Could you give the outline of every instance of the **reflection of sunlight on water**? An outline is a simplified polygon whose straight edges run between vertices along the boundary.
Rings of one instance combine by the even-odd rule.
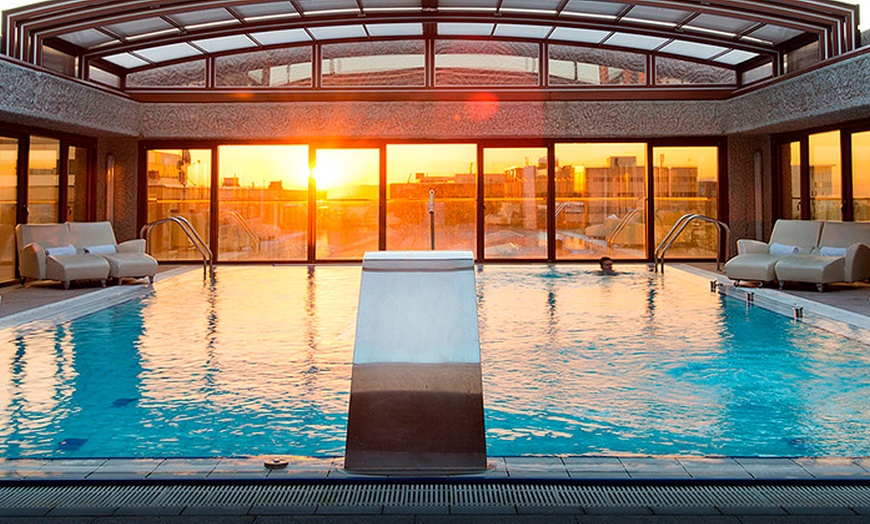
[[[637,266],[617,267],[622,273],[605,277],[581,265],[539,266],[482,266],[476,273],[489,454],[498,455],[542,454],[865,455],[870,451],[870,408],[860,401],[870,392],[870,352],[867,347],[830,338],[759,309],[710,293],[707,281],[671,270],[666,277]],[[281,453],[300,455],[338,455],[343,454],[360,273],[359,266],[264,267],[220,267],[216,286],[204,285],[196,270],[157,286],[154,295],[42,332],[25,335],[0,351],[0,456],[224,456]]]

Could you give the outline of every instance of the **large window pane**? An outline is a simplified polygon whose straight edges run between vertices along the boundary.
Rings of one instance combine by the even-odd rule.
[[[707,85],[736,85],[736,74],[732,69],[683,60],[667,58],[659,56],[656,60],[656,84],[684,84]]]
[[[548,63],[549,81],[550,85],[642,85],[646,83],[646,76],[645,72],[646,62],[645,56],[640,54],[575,46],[549,45]]]
[[[437,86],[537,85],[539,80],[539,46],[533,43],[472,40],[465,41],[455,40],[451,41],[436,41],[435,46],[435,81]]]
[[[489,148],[484,151],[484,198],[485,258],[546,258],[547,254],[547,152],[545,148]]]
[[[69,147],[68,152],[68,194],[67,198],[68,214],[68,220],[73,221],[87,221],[87,186],[88,164],[88,149],[79,147]]]
[[[209,238],[211,168],[211,150],[163,150],[155,149],[147,152],[148,203],[147,208],[149,222],[180,215],[189,221],[206,243]],[[152,232],[150,247],[152,255],[161,260],[201,260],[200,254],[179,227],[173,222],[156,227]]]
[[[303,260],[307,258],[308,182],[310,171],[307,145],[293,146],[220,146],[219,181],[219,259],[224,260]]]
[[[222,87],[226,86],[239,87],[253,86],[260,87],[312,87],[312,48],[308,46],[292,48],[268,50],[234,54],[215,58],[216,80],[216,85]]]
[[[700,214],[714,219],[718,219],[718,148],[714,146],[706,147],[661,147],[653,149],[655,200],[655,242],[657,246],[679,219],[686,214]],[[719,238],[717,228],[709,223],[695,220],[680,234],[667,252],[669,257],[716,257]]]
[[[153,68],[129,74],[126,79],[126,87],[205,87],[206,73],[206,61],[191,61],[172,65]]]
[[[624,258],[641,258],[645,256],[646,233],[644,208],[646,193],[646,145],[637,143],[613,144],[594,143],[590,144],[556,144],[555,151],[558,164],[556,171],[556,215],[557,259],[593,259],[605,255]]]
[[[59,221],[58,211],[60,147],[59,141],[55,139],[33,136],[30,142],[28,173],[28,199],[27,206],[28,212],[27,219],[28,223],[53,223]]]
[[[364,42],[324,44],[322,50],[321,82],[324,87],[364,86],[425,86],[425,43],[421,41],[383,41],[381,42]]]
[[[866,131],[861,133],[856,133],[852,135],[852,173],[854,208],[854,221],[870,221],[870,131]]]
[[[476,146],[472,144],[394,144],[387,146],[387,233],[386,244],[388,250],[430,250],[430,190],[434,190],[435,249],[476,250]]]
[[[810,218],[817,220],[841,220],[842,177],[841,164],[840,137],[839,130],[809,136],[810,190]]]
[[[12,138],[0,137],[0,282],[15,279],[16,243],[14,229],[17,222],[17,186],[18,140]]]
[[[783,144],[780,149],[780,178],[782,186],[782,193],[783,197],[782,208],[782,214],[783,218],[796,220],[801,218],[801,212],[800,205],[801,197],[800,174],[801,169],[800,154],[800,142],[790,142],[792,143]]]
[[[321,259],[362,259],[365,252],[378,250],[378,223],[380,154],[378,149],[318,149],[316,156],[315,178],[317,186],[317,216],[316,227],[317,235],[316,258]]]

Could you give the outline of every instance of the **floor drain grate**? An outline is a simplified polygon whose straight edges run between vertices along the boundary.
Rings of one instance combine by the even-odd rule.
[[[250,506],[263,507],[296,506],[363,507],[371,506],[398,507],[454,506],[459,507],[507,506],[526,507],[756,507],[870,507],[870,486],[856,485],[606,485],[495,483],[419,483],[324,483],[318,484],[91,485],[9,485],[0,487],[0,507],[13,508],[140,507],[229,507]]]

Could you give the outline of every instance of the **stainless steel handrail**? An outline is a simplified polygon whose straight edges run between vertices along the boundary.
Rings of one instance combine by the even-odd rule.
[[[203,258],[203,279],[208,275],[214,280],[215,274],[213,253],[189,221],[185,218],[181,216],[171,216],[147,223],[140,229],[140,238],[145,239],[146,243],[146,252],[151,253],[151,235],[153,230],[156,226],[168,223],[175,223],[181,228],[191,243],[197,250]]]
[[[656,248],[654,255],[655,261],[655,269],[657,273],[660,265],[662,273],[664,272],[664,257],[666,252],[673,244],[676,239],[685,229],[690,223],[696,220],[714,224],[717,229],[717,271],[721,270],[722,258],[722,237],[724,232],[725,239],[724,260],[730,259],[730,227],[725,223],[713,218],[700,214],[686,214],[678,219]]]

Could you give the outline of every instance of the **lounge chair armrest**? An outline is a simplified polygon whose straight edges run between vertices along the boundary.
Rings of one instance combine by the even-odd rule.
[[[864,244],[858,243],[853,243],[847,250],[845,257],[845,277],[846,281],[850,282],[862,280],[870,278],[870,247]]]
[[[132,252],[145,253],[145,247],[146,247],[144,239],[132,239],[120,243],[117,247],[117,252]]]
[[[38,279],[45,279],[46,258],[47,256],[45,249],[40,245],[36,243],[30,243],[23,247],[19,253],[19,270],[22,277]]]
[[[765,254],[769,253],[769,244],[761,241],[750,239],[741,239],[737,241],[737,246],[738,254]]]

